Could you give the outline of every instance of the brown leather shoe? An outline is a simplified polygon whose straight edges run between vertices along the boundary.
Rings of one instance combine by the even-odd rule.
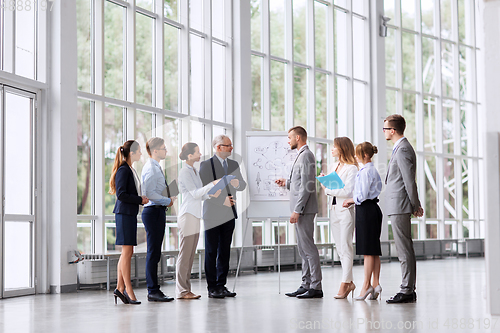
[[[177,298],[179,299],[198,299],[202,296],[201,295],[197,295],[191,292],[188,293],[180,297]]]

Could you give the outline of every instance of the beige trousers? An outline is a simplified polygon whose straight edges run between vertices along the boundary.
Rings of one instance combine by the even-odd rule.
[[[199,237],[200,227],[200,219],[188,213],[184,213],[178,220],[178,231],[180,235],[179,255],[177,260],[176,271],[176,297],[182,297],[191,291],[191,285],[190,280],[192,267]]]

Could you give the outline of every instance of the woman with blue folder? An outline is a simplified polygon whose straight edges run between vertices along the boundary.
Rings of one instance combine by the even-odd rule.
[[[178,180],[179,184],[179,190],[182,195],[182,202],[179,213],[178,226],[180,237],[179,253],[177,261],[176,271],[176,297],[179,299],[197,299],[202,296],[191,292],[190,276],[196,249],[198,242],[200,229],[201,207],[202,200],[207,199],[211,196],[207,193],[221,180],[216,180],[204,186],[200,177],[199,173],[193,165],[200,160],[201,154],[199,150],[199,146],[195,143],[189,142],[184,145],[179,156],[181,160],[186,162],[184,166],[180,171]],[[212,196],[217,197],[222,193],[220,189]]]
[[[338,293],[334,298],[339,299],[346,298],[355,288],[352,271],[353,261],[353,248],[354,218],[354,207],[348,208],[341,206],[345,199],[352,198],[353,189],[356,175],[358,171],[358,164],[355,157],[354,146],[351,140],[346,137],[336,137],[334,141],[333,147],[331,151],[333,157],[339,160],[333,165],[333,169],[338,175],[344,184],[344,187],[340,189],[329,189],[322,185],[326,195],[331,196],[332,200],[330,219],[330,226],[337,251],[341,262],[342,270],[342,281]]]

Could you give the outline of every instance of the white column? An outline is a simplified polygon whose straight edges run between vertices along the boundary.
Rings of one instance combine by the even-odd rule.
[[[247,164],[246,159],[247,152],[246,147],[246,132],[251,130],[251,104],[252,100],[251,81],[251,23],[250,0],[233,1],[233,62],[234,74],[233,99],[234,132],[233,142],[235,151],[242,155],[242,167]],[[252,239],[252,227],[250,222],[247,223],[246,211],[240,213],[237,223],[236,234],[236,246],[250,246],[253,244]],[[239,195],[237,205],[241,208],[249,206],[245,203],[249,200],[246,190]],[[237,226],[247,226],[246,238],[242,239],[245,232],[242,227],[239,231]],[[246,178],[245,169],[242,168],[242,175]]]
[[[487,305],[491,315],[500,315],[500,290],[498,286],[498,277],[500,273],[500,228],[499,220],[500,212],[500,178],[499,171],[500,165],[499,160],[500,152],[500,114],[497,109],[500,102],[500,81],[497,76],[500,71],[500,63],[497,58],[500,53],[500,22],[498,18],[500,14],[500,0],[480,0],[479,5],[479,19],[477,23],[478,45],[482,51],[478,59],[478,79],[483,82],[483,96],[480,100],[484,101],[479,114],[483,118],[479,121],[484,123],[486,134],[483,152],[485,169],[481,170],[487,175],[488,180],[485,184],[485,189],[483,194],[486,204],[485,225],[486,229],[485,236]]]
[[[375,164],[381,175],[382,180],[384,181],[387,167],[386,161],[387,151],[388,147],[382,129],[384,121],[386,117],[386,108],[385,69],[385,38],[379,35],[379,28],[382,21],[382,17],[384,13],[383,1],[371,2],[370,15],[371,63],[371,76],[370,81],[371,93],[372,137],[371,139],[374,145],[376,145],[379,151],[375,158]],[[385,214],[382,229],[381,240],[385,241],[388,240],[387,216]],[[382,211],[384,206],[384,197],[383,194],[380,196]]]
[[[75,1],[62,1],[56,3],[50,13],[50,52],[51,56],[49,78],[50,88],[48,116],[49,120],[47,128],[48,138],[48,150],[47,169],[46,194],[49,199],[47,209],[48,213],[46,223],[48,227],[48,270],[50,290],[57,293],[63,292],[76,291],[77,274],[76,265],[67,263],[67,252],[76,249],[77,243],[77,221],[76,217],[77,201],[76,189],[77,185],[77,156],[76,152],[77,112],[77,46],[76,5]]]

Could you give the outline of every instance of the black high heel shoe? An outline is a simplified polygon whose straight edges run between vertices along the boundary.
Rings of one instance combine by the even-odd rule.
[[[117,298],[121,298],[119,299],[125,304],[129,304],[129,302],[126,296],[123,294],[117,289],[115,289],[113,293],[114,294],[115,304],[117,304]]]
[[[125,289],[124,291],[124,295],[128,302],[128,304],[138,305],[141,304],[141,301],[136,300],[132,300],[128,294],[127,293]]]

